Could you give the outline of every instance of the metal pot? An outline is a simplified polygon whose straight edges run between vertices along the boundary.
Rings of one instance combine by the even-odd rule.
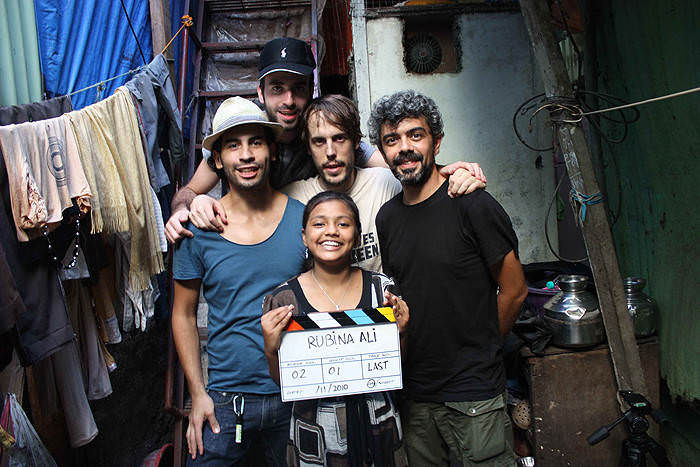
[[[627,308],[632,317],[636,337],[644,337],[652,335],[656,332],[656,319],[658,307],[654,300],[642,292],[646,284],[646,280],[639,277],[628,277],[624,279],[624,286],[626,294],[626,298]]]
[[[596,295],[587,289],[591,279],[581,275],[563,275],[558,277],[558,282],[561,292],[550,299],[544,306],[544,319],[552,331],[552,344],[557,346],[574,348],[595,346],[605,341],[605,331],[602,317]]]

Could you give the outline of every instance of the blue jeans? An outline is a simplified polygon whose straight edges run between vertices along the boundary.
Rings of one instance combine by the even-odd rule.
[[[204,454],[193,460],[188,456],[187,465],[226,466],[235,465],[241,462],[257,436],[261,435],[264,442],[267,467],[286,466],[286,447],[289,436],[289,427],[292,404],[282,402],[279,394],[273,395],[263,395],[243,394],[244,402],[242,443],[235,443],[236,417],[234,410],[234,398],[237,394],[236,407],[240,412],[241,404],[241,394],[209,390],[208,392],[214,403],[215,409],[215,416],[220,426],[220,433],[214,434],[208,422],[204,423],[202,431]]]

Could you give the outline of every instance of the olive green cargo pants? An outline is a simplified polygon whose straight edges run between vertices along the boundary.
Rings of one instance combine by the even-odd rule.
[[[410,466],[442,466],[458,464],[465,466],[511,467],[516,465],[513,449],[513,432],[506,406],[506,394],[488,400],[471,402],[447,402],[441,403],[404,400],[400,410],[404,434],[404,445],[406,449]]]

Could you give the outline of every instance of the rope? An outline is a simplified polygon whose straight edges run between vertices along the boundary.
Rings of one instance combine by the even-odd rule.
[[[145,64],[147,63],[139,42],[138,38],[135,32],[124,4],[123,0],[120,0],[122,8],[127,19],[129,26],[134,37],[139,51],[141,56],[144,63]]]
[[[179,34],[182,30],[183,28],[188,27],[188,28],[192,26],[193,24],[193,20],[191,16],[187,15],[183,15],[181,18],[182,25],[179,29],[175,34],[165,46],[161,52],[161,54],[164,54],[165,52]]]
[[[571,188],[570,195],[570,200],[573,212],[578,212],[577,223],[581,228],[585,222],[587,207],[603,202],[603,197],[600,192],[590,195],[588,195],[578,192],[573,188]]]

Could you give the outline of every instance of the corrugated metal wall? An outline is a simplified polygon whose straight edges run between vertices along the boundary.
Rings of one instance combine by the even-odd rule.
[[[610,206],[616,207],[621,196],[621,211],[613,232],[623,275],[639,274],[648,279],[647,293],[657,300],[660,308],[661,372],[667,383],[672,397],[679,397],[687,401],[700,400],[700,227],[697,190],[700,177],[700,94],[693,94],[640,107],[641,119],[631,126],[626,142],[616,146],[602,145],[603,161]],[[670,1],[642,0],[638,2],[587,2],[598,6],[593,11],[597,54],[599,91],[634,101],[695,87],[700,84],[700,4],[695,0],[676,0]],[[700,455],[700,422],[693,427],[678,431],[685,438],[687,451]]]
[[[0,69],[2,73],[0,80],[0,106],[23,104],[41,100],[42,91],[34,3],[26,0],[1,0],[0,5]]]

